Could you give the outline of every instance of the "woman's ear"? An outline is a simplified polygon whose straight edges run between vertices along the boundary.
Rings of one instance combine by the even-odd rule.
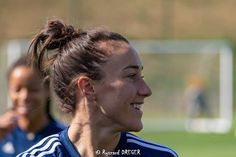
[[[95,93],[94,87],[91,79],[85,76],[81,76],[77,81],[77,85],[78,89],[83,96],[89,97],[93,97]]]

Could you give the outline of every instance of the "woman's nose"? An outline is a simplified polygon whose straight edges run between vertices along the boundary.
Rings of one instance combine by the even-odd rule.
[[[22,98],[20,99],[27,99],[29,95],[29,91],[26,89],[21,89],[19,96]]]
[[[142,97],[147,97],[151,96],[152,92],[150,88],[144,80],[143,79],[140,87],[139,90],[139,95],[144,96]]]

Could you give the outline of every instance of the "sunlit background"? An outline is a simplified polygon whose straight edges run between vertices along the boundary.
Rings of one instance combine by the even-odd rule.
[[[144,107],[144,129],[139,135],[147,139],[173,147],[179,153],[180,157],[219,157],[223,156],[230,157],[234,157],[236,153],[236,139],[235,118],[228,116],[225,121],[224,114],[230,115],[234,112],[235,100],[229,97],[235,86],[235,63],[230,64],[234,59],[234,49],[236,42],[236,18],[234,18],[236,2],[235,0],[145,0],[60,0],[39,0],[35,1],[29,0],[0,0],[0,103],[1,113],[7,110],[9,100],[7,100],[7,83],[5,75],[7,68],[12,61],[25,51],[28,42],[37,31],[44,25],[46,20],[55,17],[63,19],[66,23],[70,23],[80,28],[88,28],[97,26],[101,26],[124,35],[128,38],[139,52],[144,65],[144,70],[145,78],[150,85],[153,91],[153,97],[148,99]],[[194,115],[186,109],[186,92],[188,87],[193,85],[203,86],[206,93],[206,102],[208,103],[210,111]],[[215,132],[211,130],[191,129],[190,126],[195,126],[195,121],[197,128],[204,128],[204,125],[212,125],[213,129],[220,128],[229,123],[231,126],[223,131]],[[55,106],[53,106],[55,115],[65,121],[66,116],[61,114]],[[226,83],[220,80],[226,76]],[[226,59],[222,59],[222,54],[226,54]],[[235,98],[235,91],[231,95]],[[227,99],[226,103],[221,99]],[[227,87],[224,91],[220,89]],[[157,46],[150,46],[153,44]]]

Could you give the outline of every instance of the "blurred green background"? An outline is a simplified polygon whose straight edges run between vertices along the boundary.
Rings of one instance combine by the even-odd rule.
[[[236,43],[236,23],[235,12],[236,1],[234,0],[152,0],[66,0],[39,0],[35,1],[29,0],[0,0],[0,44],[5,43],[13,39],[30,39],[38,31],[48,18],[54,17],[58,17],[69,23],[76,25],[81,28],[86,28],[96,26],[103,26],[109,29],[120,33],[128,37],[128,39],[142,40],[151,39],[159,40],[172,39],[182,40],[199,39],[222,39],[230,41],[234,48]],[[236,147],[235,124],[230,132],[226,134],[202,134],[182,132],[141,132],[140,136],[144,137],[153,141],[171,146],[180,154],[180,157],[235,157],[236,151]],[[236,83],[235,78],[235,67],[234,70],[234,88]],[[0,77],[5,77],[3,72]],[[236,103],[234,98],[234,107]]]

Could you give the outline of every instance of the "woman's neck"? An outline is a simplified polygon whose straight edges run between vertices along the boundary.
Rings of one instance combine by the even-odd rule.
[[[96,151],[100,151],[105,150],[106,152],[110,152],[114,151],[119,142],[120,138],[120,132],[118,131],[114,131],[114,129],[107,126],[101,125],[99,118],[94,119],[92,115],[86,120],[81,118],[81,117],[85,117],[80,115],[77,119],[76,116],[72,121],[72,122],[68,131],[68,136],[71,141],[75,146],[80,153],[81,156],[97,157]],[[101,153],[100,156],[104,156]]]

